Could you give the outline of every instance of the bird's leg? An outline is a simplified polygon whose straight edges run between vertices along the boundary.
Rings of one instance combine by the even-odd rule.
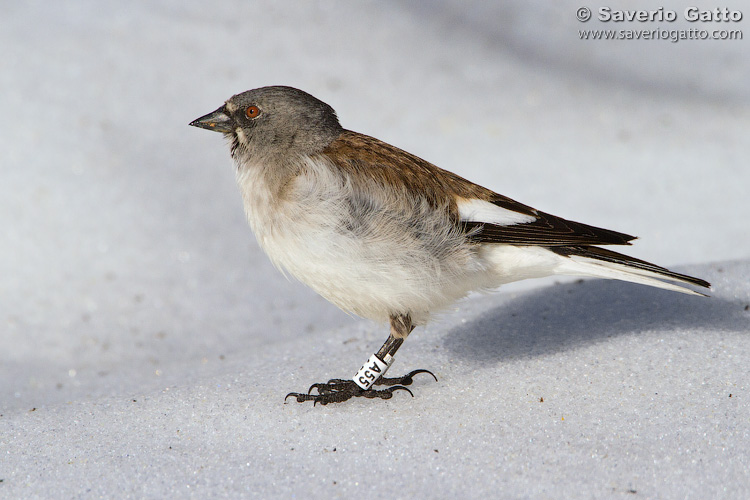
[[[391,361],[387,364],[390,366],[393,357],[406,338],[415,327],[412,323],[409,315],[397,315],[390,318],[391,330],[389,337],[377,353],[376,356],[383,361],[387,358]],[[386,385],[390,386],[399,385],[403,386],[410,385],[413,381],[413,376],[419,373],[429,373],[437,382],[437,379],[433,373],[424,369],[417,369],[401,377],[387,378],[382,375],[374,381],[374,385]]]
[[[408,314],[391,316],[390,321],[391,330],[388,338],[378,352],[369,358],[351,380],[332,379],[325,383],[317,383],[312,385],[307,393],[290,393],[286,397],[294,396],[298,402],[312,401],[323,405],[336,402],[343,402],[353,397],[358,397],[390,399],[395,390],[404,390],[413,396],[412,392],[404,386],[409,385],[413,382],[413,376],[419,373],[429,373],[437,381],[436,376],[427,370],[421,369],[415,370],[401,377],[388,378],[382,377],[393,362],[393,357],[411,331],[415,328]],[[384,385],[389,387],[379,390],[371,389],[373,385]],[[310,394],[313,389],[317,389],[318,394]]]

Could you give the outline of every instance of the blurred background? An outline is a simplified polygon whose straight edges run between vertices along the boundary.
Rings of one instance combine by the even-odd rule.
[[[228,151],[220,137],[186,126],[191,120],[220,106],[231,94],[274,83],[299,87],[333,106],[345,127],[380,138],[505,195],[560,216],[641,236],[630,254],[671,267],[750,258],[750,201],[750,53],[747,40],[581,40],[580,29],[737,29],[750,36],[746,22],[605,23],[596,18],[601,4],[588,4],[594,17],[584,24],[575,17],[583,2],[501,1],[278,2],[98,1],[5,3],[0,9],[0,336],[0,411],[186,383],[250,356],[257,346],[345,329],[356,333],[356,322],[296,282],[287,281],[260,251],[246,224]],[[608,2],[611,9],[674,9],[682,19],[683,2]],[[747,4],[728,1],[720,6],[742,10]],[[548,286],[543,280],[518,286]]]

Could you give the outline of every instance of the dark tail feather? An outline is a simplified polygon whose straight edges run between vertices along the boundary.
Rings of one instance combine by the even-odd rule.
[[[562,256],[577,256],[618,265],[655,274],[665,279],[689,284],[706,288],[710,288],[710,283],[702,279],[671,271],[663,267],[641,260],[603,248],[591,246],[561,246],[557,247],[548,247],[548,249]]]

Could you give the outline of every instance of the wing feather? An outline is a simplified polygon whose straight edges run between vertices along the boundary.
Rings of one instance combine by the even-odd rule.
[[[404,200],[415,197],[428,201],[432,206],[448,210],[448,215],[467,235],[471,241],[479,243],[498,243],[514,245],[563,246],[578,245],[629,245],[634,236],[567,220],[542,212],[469,181],[451,172],[442,169],[414,155],[372,137],[346,130],[321,153],[343,171],[348,172],[353,183],[360,183],[359,191],[366,192],[376,186],[381,189],[401,189],[410,194]]]

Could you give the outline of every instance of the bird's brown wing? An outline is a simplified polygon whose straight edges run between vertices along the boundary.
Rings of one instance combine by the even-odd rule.
[[[537,210],[471,182],[457,175],[442,169],[418,157],[377,139],[351,131],[345,131],[322,152],[334,165],[348,173],[352,182],[362,184],[359,190],[365,192],[375,184],[379,188],[401,190],[405,193],[404,200],[424,199],[436,207],[442,207],[448,211],[448,215],[466,234],[471,241],[479,243],[497,243],[515,245],[561,246],[582,245],[629,245],[634,236],[563,219]],[[461,220],[457,204],[463,199],[485,201],[503,209],[533,218],[528,222],[505,225],[473,220]]]

